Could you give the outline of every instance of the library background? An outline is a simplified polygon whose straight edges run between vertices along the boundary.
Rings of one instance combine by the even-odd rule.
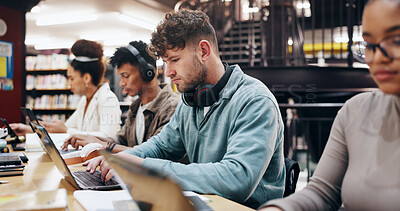
[[[359,93],[376,89],[366,66],[353,59],[351,50],[348,46],[361,39],[361,12],[367,0],[189,0],[163,0],[133,1],[123,0],[113,1],[103,0],[69,1],[47,0],[0,0],[0,117],[5,118],[10,122],[22,122],[20,107],[25,106],[31,108],[46,121],[55,118],[65,120],[74,110],[79,100],[67,87],[66,71],[70,57],[69,49],[74,41],[81,38],[98,41],[104,45],[105,62],[109,58],[117,47],[124,46],[133,40],[142,40],[149,43],[150,34],[166,12],[181,8],[200,9],[208,14],[217,33],[222,60],[232,64],[239,64],[246,73],[259,79],[267,85],[277,98],[285,124],[285,155],[298,161],[309,178],[318,161],[326,143],[332,122],[337,112],[346,100]],[[124,99],[118,84],[119,78],[114,69],[107,64],[106,78],[121,102],[121,109],[127,109],[131,99]],[[161,64],[158,69],[161,74],[159,79],[168,82],[162,73],[165,67]]]

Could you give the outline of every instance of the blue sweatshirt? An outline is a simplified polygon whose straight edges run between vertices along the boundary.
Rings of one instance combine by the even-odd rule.
[[[213,104],[205,115],[203,107],[189,107],[181,102],[178,106],[175,113],[169,122],[158,135],[152,137],[145,143],[125,152],[144,158],[143,166],[154,170],[163,172],[171,177],[180,184],[183,189],[205,194],[216,194],[254,208],[269,200],[283,197],[285,174],[283,148],[284,127],[278,105],[273,95],[262,82],[243,73],[239,66],[234,65],[232,74],[223,90],[221,90],[219,100]],[[170,160],[180,160],[186,153],[190,161],[187,165]]]

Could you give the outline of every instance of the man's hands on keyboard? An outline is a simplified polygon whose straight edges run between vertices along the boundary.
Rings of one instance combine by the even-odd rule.
[[[98,166],[99,166],[99,170],[101,171],[101,179],[106,182],[110,180],[113,176],[113,174],[111,170],[111,166],[106,162],[103,156],[99,156],[87,161],[82,164],[88,168],[85,170],[93,174]],[[128,153],[121,152],[114,155],[123,158],[132,162],[138,165],[141,165],[144,159]]]
[[[92,174],[96,172],[96,169],[98,165],[101,173],[101,181],[106,182],[107,182],[114,176],[111,170],[111,166],[106,162],[103,156],[99,156],[99,157],[94,158],[83,163],[84,166],[87,166],[86,171],[90,172]]]

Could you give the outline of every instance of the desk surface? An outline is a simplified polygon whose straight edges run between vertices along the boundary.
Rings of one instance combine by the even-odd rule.
[[[25,168],[23,176],[0,177],[0,180],[6,180],[10,182],[6,184],[0,184],[0,193],[2,194],[41,190],[52,190],[60,188],[66,189],[68,197],[68,206],[70,211],[81,210],[85,210],[74,197],[73,193],[76,189],[64,179],[60,172],[59,172],[50,158],[45,152],[25,152],[29,159],[29,161]],[[239,211],[254,210],[232,201],[216,195],[204,195],[212,201],[208,205],[216,211],[221,210],[241,210]],[[70,168],[72,171],[85,169],[79,164],[75,165],[71,165]]]

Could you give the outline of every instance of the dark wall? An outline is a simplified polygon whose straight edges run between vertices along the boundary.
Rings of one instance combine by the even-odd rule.
[[[25,89],[23,86],[24,82],[23,81],[25,77],[24,56],[24,47],[25,47],[23,42],[25,38],[25,12],[19,10],[8,8],[9,7],[0,6],[0,18],[6,22],[7,26],[7,30],[6,35],[0,36],[0,40],[4,41],[13,42],[13,53],[14,73],[13,78],[14,90],[10,91],[6,91],[0,90],[0,117],[7,119],[8,122],[21,122],[21,113],[20,108],[22,104],[23,93]]]

